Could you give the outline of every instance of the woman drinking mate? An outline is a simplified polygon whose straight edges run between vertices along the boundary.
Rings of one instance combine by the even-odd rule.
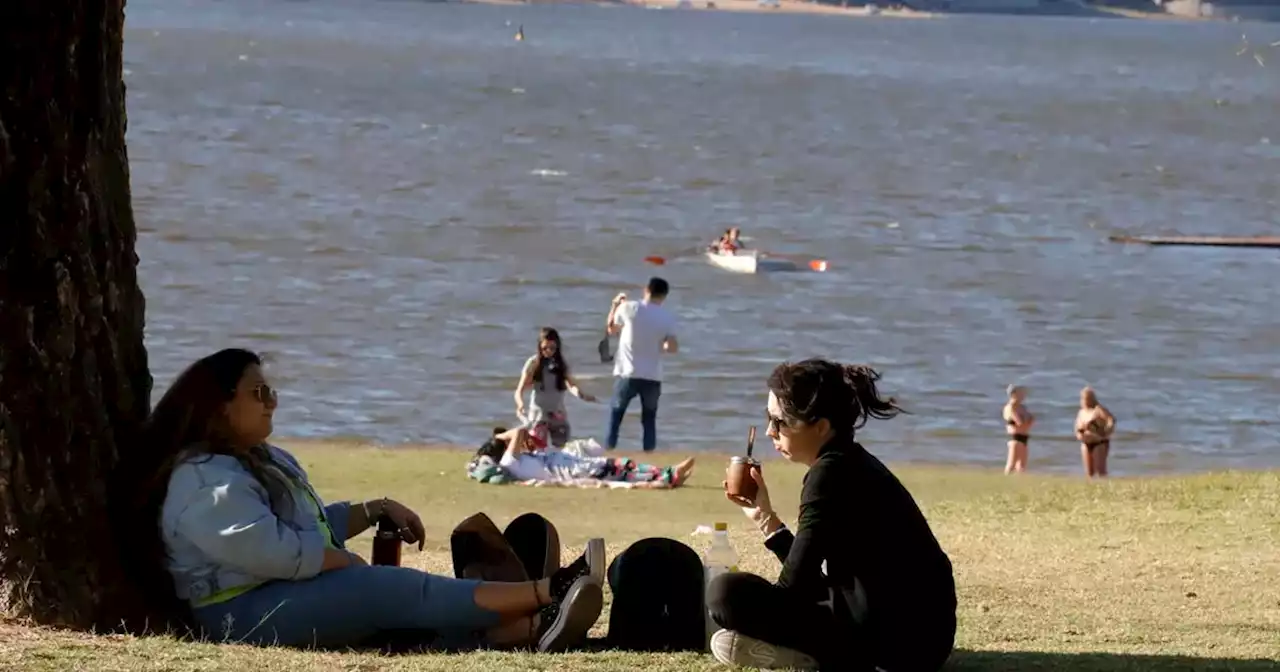
[[[956,625],[956,594],[951,564],[912,497],[890,470],[855,440],[855,432],[871,418],[890,419],[902,411],[893,400],[880,399],[875,384],[880,374],[869,368],[814,359],[777,366],[769,378],[766,432],[785,459],[806,466],[796,530],[788,529],[775,512],[761,470],[752,466],[750,474],[757,484],[757,495],[751,499],[728,495],[760,529],[766,545],[784,564],[775,584],[752,574],[726,572],[708,585],[709,610],[721,629],[712,636],[713,655],[723,663],[766,668],[826,669],[848,671],[928,672],[940,668],[952,652]]]

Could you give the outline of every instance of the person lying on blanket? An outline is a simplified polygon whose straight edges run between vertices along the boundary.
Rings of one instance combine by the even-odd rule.
[[[572,481],[586,479],[634,483],[651,483],[656,487],[677,487],[684,484],[691,474],[695,460],[691,457],[673,466],[661,467],[640,463],[624,458],[581,456],[549,445],[547,428],[542,422],[529,428],[520,427],[495,433],[491,441],[494,446],[504,451],[497,462],[519,481]]]

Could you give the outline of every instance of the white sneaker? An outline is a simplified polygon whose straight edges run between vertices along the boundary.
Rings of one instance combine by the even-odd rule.
[[[711,649],[716,660],[724,664],[765,669],[818,670],[818,662],[810,655],[791,649],[774,645],[733,631],[722,629],[714,633],[711,639]]]
[[[606,572],[607,568],[606,557],[606,548],[604,539],[600,538],[593,538],[588,540],[584,553],[591,578],[603,586],[606,581]]]

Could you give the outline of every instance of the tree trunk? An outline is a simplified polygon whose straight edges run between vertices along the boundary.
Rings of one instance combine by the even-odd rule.
[[[107,483],[122,449],[131,446],[148,410],[151,381],[143,342],[144,300],[137,281],[136,232],[131,209],[122,72],[123,0],[0,0],[0,610],[44,624],[115,628],[130,602],[107,519]]]

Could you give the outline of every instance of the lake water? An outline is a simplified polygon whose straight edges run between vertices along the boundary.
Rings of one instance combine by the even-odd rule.
[[[1105,240],[1113,233],[1276,234],[1280,200],[1280,51],[1280,25],[1000,17],[891,20],[559,6],[487,6],[384,1],[131,0],[127,8],[128,136],[156,398],[184,365],[220,347],[245,346],[266,352],[283,397],[276,432],[293,437],[363,437],[374,441],[479,443],[491,426],[515,421],[510,391],[542,325],[560,328],[571,363],[589,391],[607,397],[611,372],[594,350],[610,298],[658,272],[674,286],[669,305],[681,316],[681,353],[669,359],[659,418],[662,449],[736,450],[763,414],[765,377],[779,360],[817,355],[872,364],[913,415],[870,425],[859,436],[887,460],[1003,465],[1005,447],[1000,412],[1008,382],[1030,386],[1029,407],[1041,418],[1030,444],[1033,470],[1079,470],[1071,426],[1079,387],[1091,383],[1120,420],[1112,461],[1115,474],[1280,465],[1278,251],[1119,246]],[[697,258],[651,267],[642,258],[689,249],[738,224],[756,246],[829,260],[830,272],[744,276],[716,270]],[[601,437],[607,410],[570,400],[576,434]],[[1273,60],[1266,68],[1237,53],[1242,33]],[[624,425],[623,448],[639,448],[638,407]]]

